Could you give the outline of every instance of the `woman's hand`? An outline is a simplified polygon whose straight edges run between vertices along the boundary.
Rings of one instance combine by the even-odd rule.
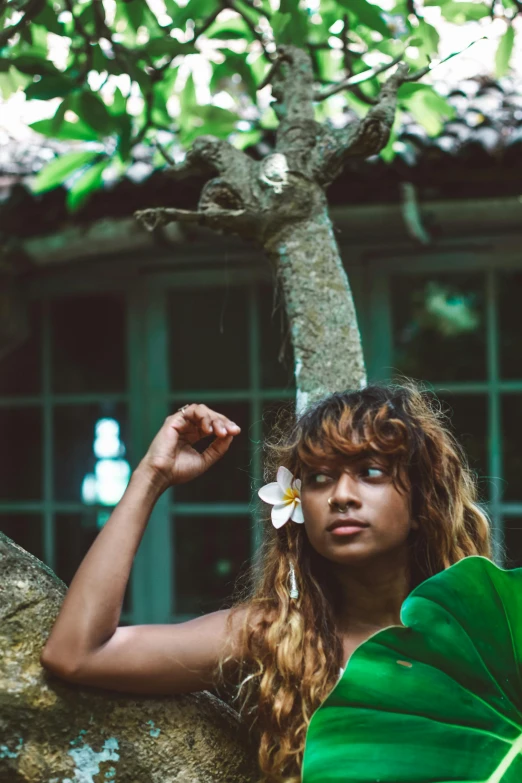
[[[240,433],[240,427],[226,417],[202,404],[192,404],[183,411],[179,411],[167,417],[162,427],[152,442],[139,467],[161,482],[164,490],[172,485],[185,483],[202,474],[225,454],[233,440],[234,436]],[[216,437],[202,454],[192,447],[194,443],[213,433]]]

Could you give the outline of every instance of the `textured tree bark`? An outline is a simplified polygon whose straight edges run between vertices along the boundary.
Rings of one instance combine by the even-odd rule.
[[[140,211],[135,216],[150,229],[172,221],[196,221],[217,231],[236,234],[259,243],[275,263],[275,271],[282,282],[294,349],[298,410],[303,411],[312,403],[328,393],[366,385],[363,353],[351,290],[342,265],[328,212],[325,188],[340,174],[349,157],[375,155],[386,145],[394,121],[397,90],[407,76],[408,67],[401,64],[383,86],[379,98],[363,118],[342,129],[318,123],[314,118],[314,88],[312,62],[307,52],[292,46],[278,48],[277,58],[264,82],[272,84],[275,111],[279,119],[275,153],[257,162],[223,140],[208,136],[198,138],[182,163],[173,167],[172,176],[181,177],[193,173],[215,175],[203,188],[197,211],[163,208]]]
[[[122,783],[254,783],[258,778],[256,751],[249,741],[246,727],[234,710],[208,692],[160,698],[130,695],[69,684],[52,677],[41,668],[39,657],[64,597],[65,585],[43,564],[0,533],[0,783],[94,783],[101,780]]]
[[[334,390],[346,388],[361,388],[367,384],[361,342],[353,300],[347,276],[342,264],[326,204],[318,205],[318,213],[308,219],[288,224],[265,242],[265,250],[273,260],[284,291],[286,311],[289,319],[293,344],[297,392],[296,409],[298,413],[304,411],[310,403]]]

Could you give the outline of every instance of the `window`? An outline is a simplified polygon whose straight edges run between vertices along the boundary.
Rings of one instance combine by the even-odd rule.
[[[47,296],[34,302],[32,338],[5,359],[0,370],[0,530],[50,566],[68,585],[82,560],[124,490],[131,470],[138,463],[166,416],[186,402],[204,402],[239,423],[243,431],[223,460],[197,480],[175,488],[160,498],[138,551],[121,616],[124,623],[179,621],[220,608],[231,594],[234,582],[259,546],[257,489],[261,484],[261,440],[270,422],[274,405],[284,402],[292,407],[294,392],[292,356],[280,306],[273,319],[273,288],[267,284],[240,283],[202,287],[196,277],[190,286],[169,275],[136,288],[130,283],[115,290]]]
[[[131,275],[95,280],[90,269],[69,283],[53,279],[47,286],[34,285],[31,338],[0,362],[0,529],[47,564],[68,584],[73,575],[165,417],[185,403],[203,402],[233,418],[243,429],[224,459],[199,479],[166,492],[158,501],[136,556],[122,616],[123,623],[178,622],[225,606],[234,584],[258,549],[260,532],[256,491],[263,482],[261,444],[280,414],[292,410],[295,391],[291,345],[281,302],[275,301],[271,283],[255,270],[158,271],[135,279]],[[408,264],[400,260],[373,261],[350,268],[370,380],[384,380],[404,373],[429,382],[440,398],[479,478],[481,497],[494,523],[498,560],[505,542],[508,566],[522,565],[522,459],[518,445],[522,435],[522,355],[518,348],[522,314],[517,298],[522,272],[498,269],[495,260],[467,265],[428,262]]]
[[[118,442],[118,455],[107,453],[104,461],[96,451],[96,429],[100,422],[112,421],[121,427],[123,442],[128,441],[128,403],[126,369],[126,305],[122,295],[73,296],[36,301],[32,306],[32,329],[30,338],[1,363],[0,384],[0,529],[16,542],[49,565],[62,580],[69,584],[81,561],[116,502],[115,489],[123,493],[129,474],[117,485],[113,474],[107,480],[107,466],[124,463],[123,443]],[[105,469],[105,492],[86,503],[81,491],[85,476],[95,475],[102,462]],[[131,610],[130,589],[126,592],[123,612],[128,615]],[[110,484],[113,495],[106,495]]]
[[[452,271],[447,271],[447,264],[441,264],[442,270],[420,271],[407,263],[393,262],[380,278],[380,294],[373,299],[380,302],[382,317],[374,319],[379,334],[372,335],[374,346],[372,372],[374,378],[399,380],[402,373],[428,382],[442,402],[451,419],[454,432],[466,450],[472,468],[478,476],[481,500],[492,519],[496,561],[507,566],[522,565],[522,461],[518,446],[522,433],[522,359],[518,344],[522,330],[522,312],[518,298],[522,277],[522,272],[497,269],[492,260],[489,265],[480,260],[472,271],[460,272],[456,263]],[[374,269],[367,271],[369,275],[381,274]]]

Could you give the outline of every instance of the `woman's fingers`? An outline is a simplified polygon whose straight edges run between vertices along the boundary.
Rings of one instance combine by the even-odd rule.
[[[201,457],[205,466],[205,470],[207,469],[224,455],[231,445],[234,436],[229,434],[222,438],[215,438],[206,450],[202,452]]]
[[[201,437],[214,433],[217,437],[224,438],[230,435],[237,435],[241,431],[239,426],[233,421],[202,404],[192,404],[183,411],[178,411],[174,415],[179,423],[180,432],[188,429],[187,425],[191,424],[196,427]],[[183,422],[187,423],[183,427]]]

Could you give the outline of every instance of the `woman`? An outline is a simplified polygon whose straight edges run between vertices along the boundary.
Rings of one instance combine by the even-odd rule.
[[[409,380],[401,385],[371,385],[359,391],[332,394],[311,408],[268,448],[279,479],[260,490],[260,496],[273,505],[252,585],[231,607],[176,625],[117,627],[131,565],[155,501],[169,486],[193,480],[223,456],[240,430],[232,421],[203,405],[189,405],[168,418],[133,475],[127,491],[85,557],[72,582],[42,656],[42,664],[57,675],[75,682],[137,693],[168,694],[233,687],[233,699],[255,734],[263,783],[299,783],[307,728],[311,716],[339,680],[339,670],[358,646],[381,629],[400,624],[400,608],[407,595],[420,582],[470,554],[490,556],[490,533],[487,519],[477,504],[476,483],[460,447],[446,427],[444,417],[433,398]],[[192,445],[212,432],[216,438],[202,455]]]

